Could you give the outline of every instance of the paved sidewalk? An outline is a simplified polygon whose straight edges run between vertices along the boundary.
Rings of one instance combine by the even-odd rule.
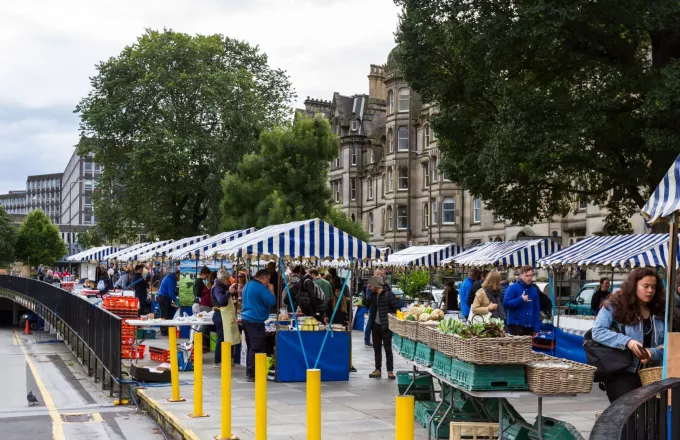
[[[368,379],[368,375],[373,369],[373,350],[363,346],[363,334],[355,331],[353,335],[353,363],[359,371],[351,374],[349,382],[322,382],[322,434],[324,440],[354,440],[393,439],[395,435],[395,397],[397,393],[396,381]],[[169,403],[170,387],[150,388],[139,391],[149,404],[164,414],[187,438],[210,440],[220,432],[220,370],[212,368],[212,352],[204,356],[204,410],[210,417],[191,420],[187,415],[193,412],[193,372],[180,373],[181,387],[181,394],[187,401],[180,403]],[[306,399],[304,383],[282,383],[268,382],[268,440],[288,439],[306,439]],[[595,412],[603,410],[608,404],[605,395],[597,387],[592,393],[574,398],[544,398],[544,415],[568,422],[575,426],[587,440],[595,420]],[[245,382],[245,368],[236,365],[233,369],[232,392],[232,424],[234,433],[242,440],[254,439],[254,384]],[[537,410],[536,398],[526,398],[509,400],[519,412],[531,423],[535,420]],[[411,370],[410,364],[395,354],[395,370]],[[427,431],[416,424],[416,439],[427,439]],[[158,339],[153,345],[162,346],[164,342]]]

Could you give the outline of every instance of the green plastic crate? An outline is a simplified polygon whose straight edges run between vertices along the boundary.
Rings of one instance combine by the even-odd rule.
[[[436,429],[438,423],[442,420],[444,411],[440,411],[440,413],[433,418],[430,430],[433,438],[442,439],[449,439],[450,429],[450,422],[483,422],[484,418],[477,415],[463,413],[454,409],[448,413],[444,422],[440,427],[438,433]],[[426,428],[427,420],[424,427]]]
[[[416,348],[416,342],[402,337],[401,356],[409,360],[414,360],[415,356]]]
[[[529,430],[524,426],[517,424],[504,429],[503,436],[503,440],[531,440],[529,437]]]
[[[436,351],[433,358],[432,371],[436,374],[445,379],[449,379],[451,372],[451,366],[452,358],[448,357],[440,352]]]
[[[505,403],[503,416],[504,422],[504,426],[516,425],[519,422],[529,425],[521,415],[506,399],[502,399]],[[501,399],[495,398],[487,399],[483,402],[486,411],[490,417],[489,421],[498,423],[498,406]]]
[[[430,401],[434,400],[434,383],[431,375],[427,373],[417,373],[415,382],[409,390],[408,395],[413,395],[416,401]],[[399,395],[403,395],[406,391],[411,383],[413,378],[413,371],[396,371]]]
[[[583,440],[583,436],[571,424],[548,417],[543,417],[543,424],[542,428],[543,440]],[[537,439],[538,435],[534,432],[530,432],[528,437],[532,440]],[[538,420],[534,423],[533,428],[537,430],[538,426]]]
[[[442,384],[441,399],[446,401],[450,401],[451,393],[453,393],[453,407],[457,410],[463,413],[474,414],[479,414],[478,407],[475,406],[475,397],[470,396],[457,389],[454,388],[446,384]],[[481,408],[480,404],[479,408]]]
[[[470,391],[499,390],[524,390],[528,389],[523,365],[478,365],[472,364],[456,359],[452,359],[450,380]]]
[[[424,427],[436,408],[439,404],[439,402],[431,401],[419,401],[415,403],[414,412],[414,418],[417,423]],[[440,412],[445,411],[446,407],[445,405],[441,405]]]
[[[418,343],[416,346],[415,358],[415,362],[420,365],[427,367],[432,366],[434,355],[434,350],[425,344],[423,343]]]
[[[392,343],[392,347],[393,351],[397,354],[400,354],[401,350],[402,343],[402,339],[401,335],[393,334]]]

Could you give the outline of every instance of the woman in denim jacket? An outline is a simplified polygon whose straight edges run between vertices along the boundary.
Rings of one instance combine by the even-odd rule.
[[[663,359],[665,295],[662,283],[657,273],[649,268],[640,268],[631,272],[619,290],[608,298],[599,312],[592,330],[592,336],[594,341],[606,346],[622,350],[630,350],[635,356],[633,365],[624,371],[620,372],[604,381],[605,390],[611,403],[632,390],[642,386],[637,372],[640,364],[659,362]]]

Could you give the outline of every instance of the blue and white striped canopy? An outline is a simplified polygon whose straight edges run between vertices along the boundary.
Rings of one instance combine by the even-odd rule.
[[[650,225],[670,216],[675,212],[680,211],[680,156],[678,156],[646,204],[641,211],[642,215]]]
[[[551,254],[561,249],[561,246],[549,238],[522,241],[496,242],[485,243],[450,259],[444,261],[443,264],[453,263],[460,266],[473,267],[485,267],[489,266],[500,267],[519,267],[525,265],[535,266],[538,260]]]
[[[128,261],[139,261],[141,255],[148,253],[164,246],[174,241],[175,240],[166,240],[162,241],[147,243],[145,246],[133,249],[126,250],[126,252],[120,253],[117,255],[116,259],[121,262]]]
[[[129,252],[135,250],[140,249],[152,243],[149,242],[144,242],[146,243],[141,243],[130,246],[123,248],[107,257],[108,260],[113,260],[117,259],[118,256]]]
[[[201,241],[201,242],[168,252],[167,256],[172,259],[176,260],[189,259],[198,259],[205,255],[208,250],[250,234],[256,230],[254,227],[246,229],[234,231],[224,232]]]
[[[189,237],[174,241],[158,248],[149,250],[138,255],[138,260],[143,261],[151,260],[157,258],[167,257],[171,251],[185,249],[189,246],[197,244],[210,237],[209,235],[198,235],[200,236]]]
[[[206,254],[207,257],[242,258],[265,257],[276,256],[280,258],[319,259],[353,259],[357,260],[372,259],[379,259],[382,253],[376,248],[319,219],[313,219],[266,227],[241,238],[209,250]]]
[[[93,248],[87,250],[73,255],[66,258],[67,261],[78,262],[98,262],[108,258],[109,255],[118,251],[118,248],[110,246],[102,246]]]
[[[632,234],[617,236],[593,236],[540,260],[539,265],[552,268],[574,266],[602,266],[626,269],[640,267],[667,267],[669,234]]]
[[[402,267],[408,266],[413,267],[426,267],[431,268],[440,266],[442,261],[452,257],[461,253],[462,248],[455,244],[448,244],[444,245],[413,246],[389,255],[386,262],[382,263],[383,266]]]

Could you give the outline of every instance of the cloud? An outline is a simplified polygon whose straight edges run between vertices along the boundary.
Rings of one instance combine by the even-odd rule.
[[[0,193],[25,187],[25,175],[62,171],[77,141],[78,119],[72,112],[79,99],[87,94],[97,63],[119,53],[148,28],[159,29],[168,28],[193,34],[219,33],[257,45],[269,56],[270,65],[287,71],[299,96],[298,107],[307,95],[329,100],[335,90],[345,94],[368,92],[367,76],[370,63],[383,63],[394,44],[393,33],[396,28],[398,9],[391,0],[199,0],[189,2],[182,0],[97,0],[63,0],[59,2],[48,0],[0,1],[0,95]]]

